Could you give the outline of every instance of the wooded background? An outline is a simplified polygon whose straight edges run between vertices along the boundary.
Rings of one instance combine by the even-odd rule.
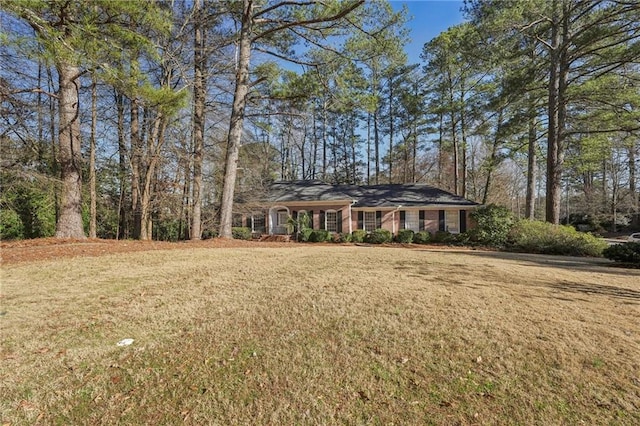
[[[421,63],[410,64],[402,48],[407,42],[407,10],[395,12],[386,1],[224,1],[8,0],[0,5],[0,143],[1,150],[0,237],[4,239],[52,236],[79,238],[198,239],[215,235],[230,237],[234,202],[251,202],[274,180],[317,179],[332,183],[373,184],[424,182],[485,204],[496,203],[509,207],[520,217],[585,225],[599,231],[638,225],[639,193],[637,172],[640,143],[640,5],[634,0],[475,0],[464,3],[466,22],[449,29],[424,45]]]

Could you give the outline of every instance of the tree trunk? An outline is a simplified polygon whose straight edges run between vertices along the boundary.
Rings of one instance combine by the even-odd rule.
[[[326,94],[323,100],[323,110],[322,112],[323,116],[322,139],[323,152],[322,173],[322,182],[326,181],[327,161],[327,128],[328,124],[327,111],[327,105]]]
[[[557,0],[553,0],[553,15],[551,27],[550,75],[548,89],[548,121],[547,172],[546,199],[546,221],[555,224],[559,224],[560,220],[561,192],[561,184],[564,155],[564,129],[566,117],[566,94],[568,71],[568,60],[566,50],[563,46],[568,34],[568,21],[565,1],[563,1],[562,17],[558,17],[558,7]]]
[[[530,220],[535,220],[535,204],[536,200],[535,193],[537,164],[536,151],[536,142],[537,136],[535,119],[536,120],[534,107],[530,107],[529,111],[528,130],[528,153],[527,176],[526,196],[525,217]]]
[[[82,163],[80,133],[78,85],[76,80],[79,76],[79,68],[64,61],[59,61],[57,65],[59,80],[59,149],[58,156],[61,172],[62,187],[60,207],[60,213],[56,225],[56,238],[85,238],[81,211],[82,179],[81,169]]]
[[[370,166],[371,160],[371,114],[369,111],[367,114],[367,165],[366,184],[370,186],[370,174],[371,170]]]
[[[455,121],[455,115],[452,110],[451,115],[452,124],[451,122],[451,133],[453,148],[452,146],[453,154],[453,173],[454,183],[453,181],[454,193],[455,195],[459,195],[459,151]]]
[[[141,205],[140,201],[141,183],[140,176],[142,165],[141,141],[140,134],[139,111],[137,99],[132,98],[130,108],[130,146],[131,170],[131,197],[133,216],[133,238],[138,240],[141,236]]]
[[[202,0],[194,0],[194,78],[193,133],[194,149],[193,153],[194,157],[193,198],[193,203],[191,233],[191,240],[200,240],[202,235],[201,222],[202,190],[202,185],[203,179],[202,172],[204,137],[205,119],[204,115],[205,105],[206,83],[205,75],[206,63],[206,57],[204,53],[205,46],[202,27],[203,25]]]
[[[391,76],[389,79],[389,149],[388,153],[389,163],[389,184],[393,184],[393,150],[394,132],[394,128],[393,89],[393,79]]]
[[[503,112],[502,107],[498,112],[498,120],[493,143],[488,167],[484,192],[481,204],[487,204],[489,195],[491,182],[492,182],[493,172],[497,166],[497,154],[499,142],[503,124],[502,122],[503,116]]]
[[[118,222],[118,229],[116,238],[121,239],[129,238],[129,233],[127,217],[126,198],[127,153],[124,128],[124,96],[116,91],[114,94],[114,100],[116,105],[117,117],[118,150],[119,162],[119,171],[118,175],[119,181]]]
[[[464,85],[461,90],[460,99],[460,103],[461,107],[460,112],[461,143],[461,187],[460,194],[463,198],[467,196],[467,152],[467,141],[465,124],[464,97]]]
[[[628,158],[629,180],[629,189],[631,197],[631,205],[633,214],[632,219],[632,225],[638,226],[640,220],[639,213],[639,197],[637,185],[637,171],[636,167],[637,149],[637,143],[631,134],[627,137],[629,138],[628,149]]]
[[[453,87],[453,80],[449,71],[447,74],[449,97],[449,103],[451,123],[451,135],[453,147],[453,180],[454,194],[459,196],[459,149],[458,145],[455,113]]]
[[[438,134],[439,134],[438,141],[438,162],[437,177],[438,187],[441,188],[443,187],[443,183],[442,178],[443,174],[444,160],[443,152],[444,144],[444,114],[441,110],[439,113],[439,117]]]
[[[230,122],[225,167],[225,174],[221,204],[220,231],[219,236],[223,238],[232,238],[232,214],[234,194],[237,171],[237,164],[242,137],[244,113],[247,95],[249,90],[249,67],[251,51],[252,17],[253,0],[244,0],[239,45],[239,51],[236,78],[236,84]]]
[[[166,119],[159,111],[153,122],[152,128],[148,136],[149,140],[149,144],[154,146],[149,151],[143,176],[144,182],[141,186],[140,199],[140,233],[139,240],[151,240],[153,236],[152,217],[152,199],[154,191],[153,185],[156,175],[156,169],[159,159],[160,148],[163,144],[166,125]]]
[[[97,90],[95,76],[92,76],[91,95],[92,100],[91,115],[90,155],[89,168],[90,203],[90,212],[89,235],[90,238],[96,238],[97,234],[97,214],[96,201],[97,197],[96,190],[96,162],[95,158],[96,144],[97,109]]]

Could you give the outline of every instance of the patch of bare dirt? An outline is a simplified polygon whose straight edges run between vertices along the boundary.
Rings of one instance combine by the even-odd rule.
[[[68,239],[44,238],[38,239],[0,242],[0,263],[7,264],[74,257],[93,257],[119,253],[159,250],[167,250],[191,248],[231,248],[254,247],[288,247],[296,243],[248,241],[217,238],[198,241],[167,242],[155,241],[88,239]]]

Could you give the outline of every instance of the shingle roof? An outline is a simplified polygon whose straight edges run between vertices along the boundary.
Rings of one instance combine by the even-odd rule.
[[[472,201],[443,190],[424,184],[394,184],[365,186],[355,185],[332,185],[317,181],[294,181],[286,182],[282,181],[273,183],[267,196],[267,201],[275,203],[307,202],[314,201],[356,201],[355,207],[411,207],[433,205],[475,206],[479,204]]]

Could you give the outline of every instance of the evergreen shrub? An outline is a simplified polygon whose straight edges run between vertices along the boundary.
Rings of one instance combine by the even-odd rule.
[[[325,230],[312,230],[312,232],[310,233],[308,241],[311,242],[326,242],[331,241],[331,235],[329,231]]]
[[[313,229],[309,228],[301,228],[298,233],[298,241],[303,242],[308,242],[310,241],[310,237],[313,231]]]
[[[471,241],[482,245],[494,247],[503,247],[506,242],[510,231],[514,223],[514,218],[512,212],[505,207],[492,204],[478,208],[470,214],[471,218],[476,222],[476,226],[468,232]]]
[[[366,235],[364,239],[364,242],[372,244],[380,244],[387,243],[392,241],[392,233],[388,230],[379,228]]]
[[[24,238],[24,227],[19,215],[15,210],[9,209],[0,209],[0,240],[7,240],[20,239]]]
[[[334,236],[334,241],[340,243],[348,243],[352,242],[353,236],[352,238],[352,234],[348,233],[339,233]]]
[[[396,241],[399,243],[412,243],[414,239],[414,231],[409,229],[400,229],[396,237]]]
[[[352,233],[352,242],[356,243],[360,243],[364,242],[364,239],[367,234],[368,233],[364,230],[354,230]]]
[[[608,247],[603,250],[603,256],[616,262],[640,268],[640,242],[629,242],[627,243],[615,244]]]
[[[509,250],[521,252],[558,255],[589,256],[597,257],[602,255],[603,250],[607,247],[607,243],[590,234],[577,232],[572,226],[556,225],[541,221],[519,220],[513,227],[508,236],[507,242]]]
[[[232,230],[232,236],[234,239],[247,240],[251,240],[252,238],[251,229],[247,227],[233,227]]]
[[[451,236],[452,234],[446,231],[438,231],[431,237],[431,241],[435,243],[446,243],[450,242],[452,237]]]
[[[413,238],[413,242],[417,244],[428,244],[431,240],[431,234],[427,231],[421,231],[419,232],[414,234]]]

